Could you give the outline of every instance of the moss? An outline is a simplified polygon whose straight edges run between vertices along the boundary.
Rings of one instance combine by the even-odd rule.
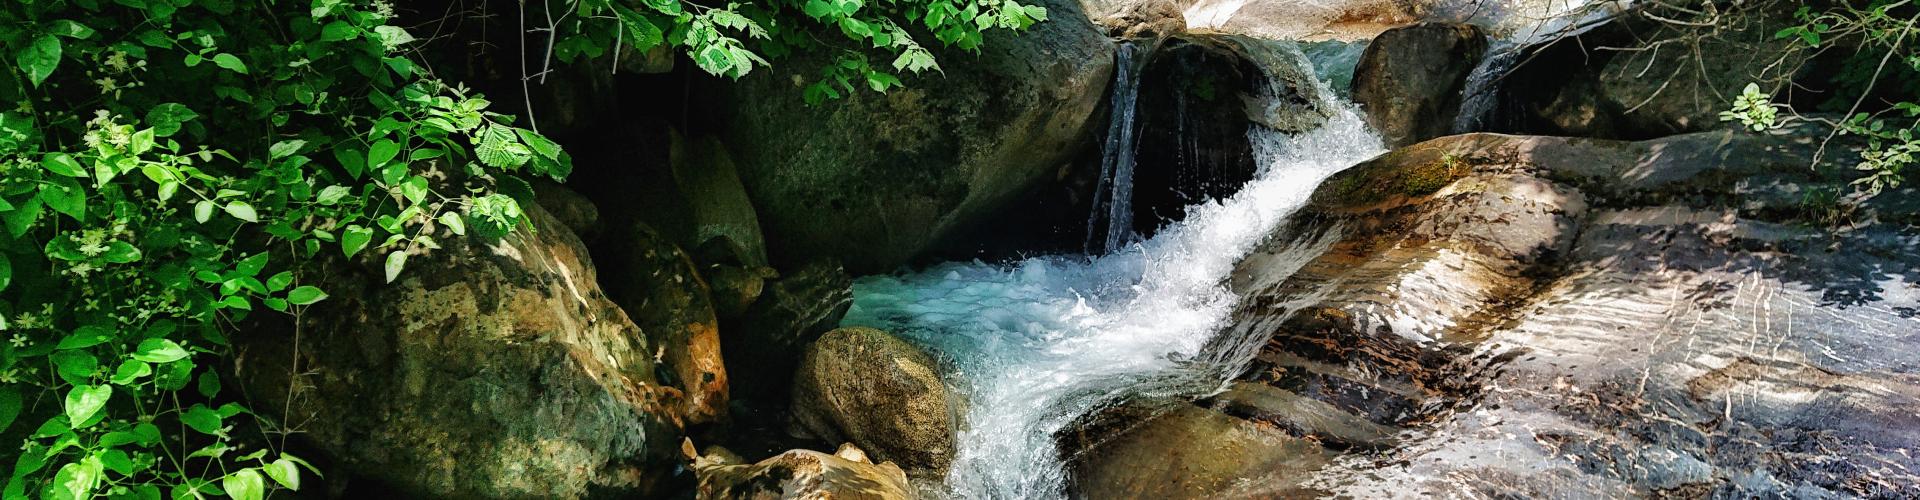
[[[1466,175],[1470,170],[1470,166],[1458,155],[1446,153],[1436,162],[1420,164],[1404,172],[1402,179],[1402,192],[1409,196],[1421,196],[1433,193]]]
[[[1459,155],[1447,153],[1432,161],[1419,161],[1420,155],[1397,152],[1336,176],[1318,198],[1321,203],[1346,207],[1363,207],[1380,203],[1397,196],[1416,197],[1430,195],[1464,177],[1472,171],[1471,163]]]

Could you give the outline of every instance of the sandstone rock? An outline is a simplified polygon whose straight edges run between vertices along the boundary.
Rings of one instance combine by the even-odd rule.
[[[654,356],[666,341],[643,332],[597,287],[595,269],[573,233],[536,205],[525,208],[539,231],[517,230],[497,243],[439,234],[442,248],[413,256],[398,282],[385,284],[377,263],[322,261],[314,274],[333,296],[307,310],[296,327],[256,329],[234,337],[236,379],[257,408],[301,432],[296,435],[350,472],[419,496],[481,498],[541,497],[568,498],[622,492],[641,496],[663,494],[674,464],[673,448],[686,418],[683,391],[656,378],[661,369]]]
[[[1460,109],[1462,92],[1468,76],[1480,62],[1487,49],[1487,36],[1477,26],[1451,23],[1422,23],[1390,30],[1378,35],[1368,47],[1354,72],[1351,97],[1365,110],[1368,123],[1379,132],[1388,147],[1400,147],[1447,134]]]
[[[890,462],[872,464],[859,448],[844,444],[834,455],[807,450],[791,450],[755,464],[737,464],[738,457],[722,453],[712,453],[702,456],[694,453],[690,441],[683,444],[683,453],[693,461],[692,468],[700,481],[696,497],[703,500],[740,499],[835,499],[858,500],[906,500],[914,497],[902,470]]]
[[[806,56],[759,71],[724,89],[724,109],[716,110],[741,178],[758,212],[775,268],[786,269],[825,258],[838,258],[854,273],[886,272],[970,229],[1047,179],[1082,145],[1112,74],[1112,43],[1067,0],[1043,0],[1051,19],[1019,35],[984,45],[979,54],[934,48],[945,71],[907,78],[906,87],[883,94],[859,91],[825,106],[808,106],[802,99],[801,83],[814,80],[824,56]]]
[[[794,378],[793,411],[798,422],[816,436],[829,442],[850,441],[874,453],[879,459],[895,461],[910,469],[944,470],[953,461],[957,409],[950,406],[950,399],[933,359],[916,347],[880,330],[862,327],[838,328],[820,337],[808,349]]]
[[[620,262],[609,265],[608,294],[626,311],[645,335],[657,341],[653,355],[661,365],[661,383],[679,388],[684,393],[682,413],[690,424],[714,421],[725,413],[729,392],[729,379],[721,351],[721,336],[708,285],[688,256],[664,237],[643,224],[636,224],[623,234],[615,245]]]
[[[1312,493],[1295,487],[1297,476],[1322,467],[1330,455],[1315,443],[1263,425],[1177,401],[1144,401],[1125,404],[1098,414],[1073,427],[1079,435],[1069,436],[1069,464],[1075,498],[1155,498],[1182,499],[1298,497]]]

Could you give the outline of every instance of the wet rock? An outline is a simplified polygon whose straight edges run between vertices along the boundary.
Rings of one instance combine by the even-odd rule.
[[[307,310],[297,326],[256,328],[234,337],[236,380],[257,407],[302,432],[294,434],[351,472],[414,496],[482,498],[535,497],[571,498],[597,494],[662,495],[675,463],[673,450],[686,418],[683,392],[656,377],[661,367],[654,354],[666,341],[640,329],[598,288],[594,266],[574,234],[536,205],[526,210],[538,232],[520,229],[498,242],[436,234],[442,247],[413,256],[397,282],[386,284],[377,263],[322,260],[313,274],[333,296]]]
[[[1754,219],[1782,215],[1772,194],[1796,185],[1845,181],[1811,174],[1809,135],[1788,131],[1775,134],[1706,132],[1638,142],[1480,134],[1446,137],[1392,152],[1330,179],[1273,242],[1243,262],[1231,285],[1247,295],[1227,336],[1267,337],[1241,384],[1203,404],[1227,414],[1318,438],[1330,450],[1367,452],[1338,456],[1299,485],[1332,496],[1472,496],[1913,497],[1920,417],[1902,409],[1920,402],[1920,380],[1901,369],[1920,361],[1920,285],[1907,278],[1920,268],[1911,227],[1889,222],[1830,234],[1787,218],[1780,223]]]
[[[1312,494],[1295,486],[1296,476],[1323,467],[1329,455],[1318,444],[1272,428],[1179,401],[1155,400],[1132,402],[1099,412],[1075,425],[1067,449],[1074,498],[1159,498],[1180,499],[1296,497]]]
[[[1363,40],[1371,38],[1385,30],[1414,22],[1420,18],[1422,2],[1401,0],[1338,0],[1306,2],[1262,2],[1238,0],[1198,0],[1189,2],[1185,15],[1190,30],[1197,32],[1234,34],[1276,40]]]
[[[721,349],[721,336],[708,285],[688,256],[664,237],[644,224],[636,224],[618,238],[618,263],[609,266],[608,294],[625,310],[644,334],[657,341],[653,355],[661,364],[658,376],[663,384],[679,388],[685,394],[683,414],[689,423],[703,423],[715,420],[725,412],[729,393],[729,379]]]
[[[765,284],[761,295],[737,321],[737,326],[729,325],[722,341],[738,388],[747,396],[758,400],[785,403],[792,381],[792,376],[809,344],[836,326],[852,304],[851,277],[837,264],[821,262],[791,270]]]
[[[1182,0],[1141,0],[1127,3],[1116,12],[1098,19],[1097,23],[1107,28],[1110,35],[1125,39],[1163,39],[1186,31],[1186,24],[1182,10]]]
[[[951,463],[955,451],[956,413],[933,359],[914,346],[875,328],[845,327],[826,333],[809,347],[794,378],[793,411],[798,422],[816,437],[829,442],[852,441],[882,459],[897,462],[908,468],[942,471]]]
[[[1068,0],[1044,0],[1050,19],[1017,36],[982,46],[980,54],[933,48],[945,71],[906,78],[906,87],[885,93],[855,92],[827,106],[808,106],[801,97],[803,83],[813,81],[829,54],[809,55],[755,73],[722,90],[727,93],[715,117],[759,217],[775,268],[786,269],[825,258],[840,259],[853,273],[887,272],[989,220],[990,216],[1053,177],[1062,163],[1080,151],[1093,127],[1090,123],[1112,78],[1113,44]]]
[[[834,455],[807,450],[791,450],[754,464],[739,464],[738,457],[720,450],[704,455],[695,454],[690,441],[683,444],[683,453],[694,462],[692,467],[699,481],[697,498],[704,500],[739,499],[806,499],[903,500],[914,498],[904,472],[891,462],[872,463],[859,448],[844,444]]]
[[[1488,47],[1487,35],[1476,26],[1456,23],[1423,23],[1387,30],[1370,43],[1354,72],[1352,99],[1363,107],[1368,123],[1380,133],[1386,145],[1391,148],[1404,146],[1447,134],[1460,109],[1463,90],[1468,76],[1480,62]]]

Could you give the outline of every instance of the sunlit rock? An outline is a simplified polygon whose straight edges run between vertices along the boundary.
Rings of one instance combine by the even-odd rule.
[[[850,326],[826,333],[809,347],[794,378],[793,412],[797,421],[813,435],[828,442],[850,441],[872,452],[877,458],[897,462],[908,468],[942,471],[951,463],[954,450],[956,408],[939,376],[934,360],[919,349],[880,330]]]

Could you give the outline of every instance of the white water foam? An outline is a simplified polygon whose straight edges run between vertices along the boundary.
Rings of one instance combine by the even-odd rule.
[[[1204,350],[1222,326],[1237,298],[1224,285],[1234,266],[1276,226],[1305,203],[1317,185],[1329,175],[1382,152],[1381,142],[1347,106],[1316,131],[1290,136],[1258,126],[1250,135],[1263,170],[1233,197],[1192,207],[1186,219],[1172,224],[1151,238],[1101,257],[1069,256],[1038,257],[1012,264],[946,263],[909,275],[864,277],[854,284],[855,301],[843,324],[883,328],[929,349],[943,359],[949,381],[968,398],[955,462],[942,493],[957,498],[1050,498],[1063,496],[1066,477],[1052,435],[1079,417],[1120,395],[1144,393],[1197,395],[1215,391],[1240,367],[1210,361]]]

